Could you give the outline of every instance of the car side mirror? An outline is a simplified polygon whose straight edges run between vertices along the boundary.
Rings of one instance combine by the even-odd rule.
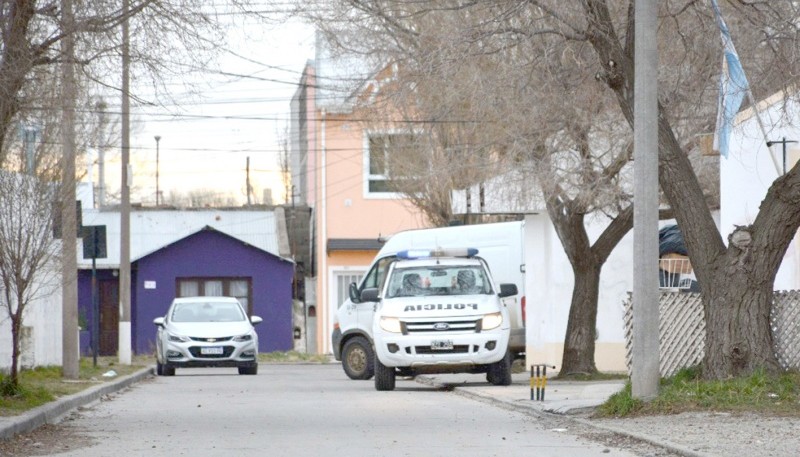
[[[351,282],[349,286],[349,297],[352,303],[357,303],[361,302],[361,298],[359,293],[357,284],[355,282]]]
[[[360,297],[360,301],[369,302],[375,302],[379,301],[379,294],[377,288],[367,288],[361,291]]]
[[[158,317],[154,319],[153,322],[156,326],[163,326],[164,324],[164,317]]]
[[[500,284],[500,288],[499,297],[503,298],[519,294],[516,284],[510,283],[505,284]]]
[[[251,316],[250,319],[251,324],[256,325],[262,322],[263,320],[261,317],[257,316],[253,315],[255,316]]]

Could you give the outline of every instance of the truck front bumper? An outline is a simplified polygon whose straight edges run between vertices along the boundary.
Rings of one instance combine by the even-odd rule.
[[[428,368],[428,372],[437,367],[441,368],[442,372],[446,372],[457,366],[468,367],[491,364],[500,360],[505,356],[509,341],[509,333],[507,329],[502,331],[479,333],[430,333],[410,335],[406,335],[384,332],[375,338],[376,354],[383,365],[392,367]]]

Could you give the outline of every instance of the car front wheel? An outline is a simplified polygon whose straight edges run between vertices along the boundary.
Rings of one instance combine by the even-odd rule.
[[[257,375],[258,369],[258,365],[255,365],[251,366],[242,366],[238,367],[238,373],[241,375]]]
[[[374,374],[374,364],[375,356],[370,343],[367,339],[361,336],[357,336],[347,341],[344,346],[342,352],[342,365],[344,370],[348,377],[355,380],[366,380],[371,378]]]

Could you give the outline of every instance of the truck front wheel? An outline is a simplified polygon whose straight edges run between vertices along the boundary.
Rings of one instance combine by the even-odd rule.
[[[487,371],[487,381],[494,385],[503,386],[511,385],[512,382],[511,369],[513,358],[512,354],[507,351],[504,357],[499,361],[489,365]]]
[[[377,391],[391,391],[395,389],[396,373],[394,367],[387,367],[381,363],[378,357],[374,357],[374,361],[375,367],[374,371],[375,379],[375,387]]]
[[[348,377],[354,380],[366,380],[371,378],[374,373],[374,362],[375,356],[371,346],[368,340],[361,336],[357,336],[350,339],[344,344],[342,352],[342,365],[344,370]]]

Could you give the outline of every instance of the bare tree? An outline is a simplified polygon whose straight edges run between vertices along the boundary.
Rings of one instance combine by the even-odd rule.
[[[597,305],[601,268],[617,244],[632,226],[632,210],[628,176],[631,147],[623,119],[606,113],[610,99],[590,91],[596,80],[572,69],[560,69],[540,57],[558,53],[553,44],[521,43],[507,50],[503,36],[483,35],[479,46],[472,43],[476,29],[464,26],[492,18],[482,12],[445,10],[394,18],[389,34],[369,34],[369,24],[361,30],[393,65],[392,82],[381,85],[382,96],[369,99],[374,120],[398,108],[410,130],[418,132],[406,144],[396,145],[391,156],[397,164],[391,168],[402,177],[392,183],[434,222],[441,224],[451,221],[450,195],[453,190],[483,182],[497,176],[519,176],[518,186],[539,187],[539,201],[545,206],[572,266],[575,280],[561,373],[596,372],[594,357]],[[607,230],[592,244],[586,230],[586,219],[595,214],[608,219]],[[566,106],[560,101],[574,90],[588,90],[585,97]],[[368,11],[382,19],[397,14],[394,10]],[[360,46],[367,42],[361,36],[356,45]],[[529,201],[528,207],[537,207],[537,201]],[[564,53],[581,51],[561,48]]]
[[[659,118],[659,182],[671,205],[684,235],[693,266],[701,286],[707,334],[703,376],[714,379],[748,374],[758,369],[778,371],[769,320],[774,279],[785,252],[800,224],[800,167],[795,167],[772,184],[752,225],[738,228],[730,235],[727,247],[711,216],[699,182],[686,153],[687,135],[693,130],[686,122],[685,112],[710,124],[715,105],[708,93],[716,95],[715,79],[709,77],[717,72],[719,59],[708,59],[710,49],[717,51],[716,30],[708,5],[665,2],[661,9],[668,38],[673,38],[664,67],[673,71],[660,97]],[[798,43],[796,20],[800,12],[792,2],[773,2],[761,4],[739,4],[730,17],[750,23],[737,29],[742,56],[751,56],[752,67],[743,59],[751,81],[758,81],[766,95],[792,81],[778,80],[774,73],[795,74],[800,64],[793,56]],[[597,53],[601,80],[616,96],[618,107],[632,127],[633,123],[633,1],[625,9],[611,8],[606,1],[589,1],[584,4],[585,25],[573,32],[579,33]],[[682,65],[679,72],[669,65]],[[676,101],[665,97],[676,94]],[[787,73],[775,69],[792,70]]]
[[[609,248],[581,242],[583,217],[592,212],[608,213],[621,221],[608,226],[616,239],[623,233],[629,211],[624,191],[613,201],[603,201],[607,192],[589,192],[586,188],[602,182],[610,190],[623,182],[612,174],[626,158],[625,148],[615,148],[617,160],[606,160],[602,166],[591,157],[601,158],[613,149],[589,147],[602,123],[633,125],[633,0],[455,2],[442,0],[422,3],[393,1],[373,2],[342,1],[325,11],[323,25],[333,43],[368,58],[387,59],[426,77],[415,81],[412,105],[419,107],[418,118],[441,121],[470,113],[482,132],[487,151],[506,153],[521,150],[538,157],[539,165],[562,166],[558,155],[567,152],[577,158],[571,171],[572,201],[558,196],[552,183],[542,182],[549,213],[572,261],[578,282],[578,269],[593,270]],[[702,290],[708,334],[703,375],[711,379],[750,373],[758,368],[777,369],[769,323],[773,281],[786,249],[800,224],[800,168],[796,167],[773,183],[753,225],[736,229],[727,247],[712,219],[707,194],[716,187],[702,184],[697,176],[714,175],[692,165],[689,154],[697,149],[698,137],[711,131],[715,117],[720,51],[719,32],[708,2],[666,0],[660,3],[660,81],[659,149],[660,185],[680,225]],[[800,66],[796,55],[798,6],[793,2],[731,2],[722,2],[750,81],[759,83],[754,92],[767,95],[792,84]],[[456,83],[462,76],[493,73],[501,78],[475,78],[472,86]],[[442,83],[425,93],[424,85],[435,84],[435,78],[455,84],[450,92]],[[457,100],[460,95],[464,109],[453,112],[453,104],[441,101],[447,97]],[[581,325],[583,348],[588,348],[588,322]],[[433,117],[425,102],[439,106],[443,117]],[[591,296],[576,285],[573,308],[579,295]],[[593,111],[587,100],[596,98],[599,111]],[[550,174],[546,166],[536,170],[539,177]],[[484,104],[475,103],[477,91],[483,95]],[[629,140],[630,131],[614,133]],[[587,350],[581,358],[585,363],[592,354]],[[547,156],[536,155],[537,148],[544,148]]]
[[[21,333],[26,312],[32,303],[53,293],[57,288],[58,282],[52,280],[59,276],[59,265],[58,248],[53,237],[53,212],[58,203],[59,188],[51,181],[46,181],[31,176],[0,171],[0,292],[0,304],[11,324],[12,342],[12,354],[9,391],[14,392],[18,384]]]
[[[181,208],[207,208],[230,207],[237,206],[236,199],[233,195],[228,195],[222,192],[212,189],[195,189],[184,192],[172,191],[164,198],[165,205]]]

